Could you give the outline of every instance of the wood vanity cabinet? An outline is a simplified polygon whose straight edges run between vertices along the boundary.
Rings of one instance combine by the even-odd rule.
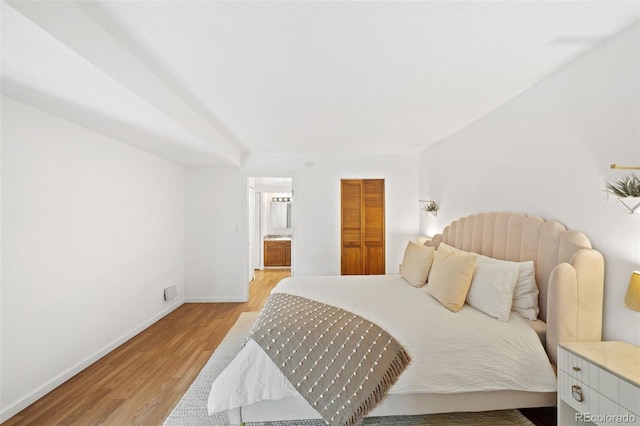
[[[283,266],[291,266],[291,240],[264,240],[264,267]]]

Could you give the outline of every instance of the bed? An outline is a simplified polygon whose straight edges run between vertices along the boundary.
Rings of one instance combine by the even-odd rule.
[[[378,325],[396,339],[412,358],[406,369],[393,380],[386,395],[367,415],[376,416],[551,406],[555,404],[555,367],[558,343],[570,341],[596,341],[601,339],[604,265],[602,256],[583,233],[568,230],[560,223],[518,213],[482,213],[458,219],[444,228],[443,232],[426,241],[424,245],[435,249],[434,269],[439,256],[473,256],[474,265],[495,260],[522,265],[531,263],[531,274],[535,276],[538,309],[536,318],[513,312],[499,320],[465,303],[454,310],[447,308],[428,291],[435,271],[430,272],[428,285],[421,287],[406,284],[406,275],[325,277],[297,277],[284,280],[274,289],[272,297],[290,300],[309,300],[338,309]],[[209,402],[209,412],[225,408],[234,423],[320,418],[319,414],[301,395],[259,345],[250,339],[241,352],[213,384]],[[474,280],[481,270],[478,266],[474,273]],[[438,274],[445,270],[438,265]]]

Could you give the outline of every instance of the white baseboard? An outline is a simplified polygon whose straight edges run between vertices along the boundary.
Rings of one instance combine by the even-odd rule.
[[[240,303],[247,302],[247,300],[240,297],[189,297],[184,299],[184,303]]]
[[[0,423],[4,422],[18,413],[39,399],[112,351],[161,319],[176,309],[184,303],[184,299],[179,299],[164,310],[138,326],[129,332],[109,344],[88,358],[60,374],[56,377],[23,397],[0,410]]]

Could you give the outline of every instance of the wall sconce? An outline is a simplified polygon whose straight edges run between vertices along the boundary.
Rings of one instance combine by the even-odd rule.
[[[291,202],[291,197],[273,197],[272,200],[272,202]]]
[[[630,170],[640,170],[640,166],[620,166],[614,163],[615,164],[611,164],[611,169],[615,169]]]
[[[635,311],[640,312],[640,271],[634,271],[631,276],[627,292],[625,298],[624,302],[626,307]]]
[[[424,206],[420,209],[424,211],[427,217],[436,217],[439,210],[439,206],[436,201],[430,200],[419,200],[420,203],[424,203]]]

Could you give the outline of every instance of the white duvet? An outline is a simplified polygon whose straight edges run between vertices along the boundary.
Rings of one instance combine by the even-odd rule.
[[[280,282],[272,291],[305,297],[350,311],[379,325],[399,341],[411,357],[411,363],[390,390],[389,394],[446,393],[504,390],[517,390],[539,392],[556,392],[556,378],[546,354],[536,333],[525,319],[513,312],[508,322],[501,322],[465,304],[459,312],[452,313],[427,294],[424,288],[419,289],[411,286],[398,275],[377,276],[321,276],[288,278]],[[249,340],[235,358],[213,383],[208,402],[209,414],[263,401],[290,398],[299,394],[265,353],[253,340]]]

